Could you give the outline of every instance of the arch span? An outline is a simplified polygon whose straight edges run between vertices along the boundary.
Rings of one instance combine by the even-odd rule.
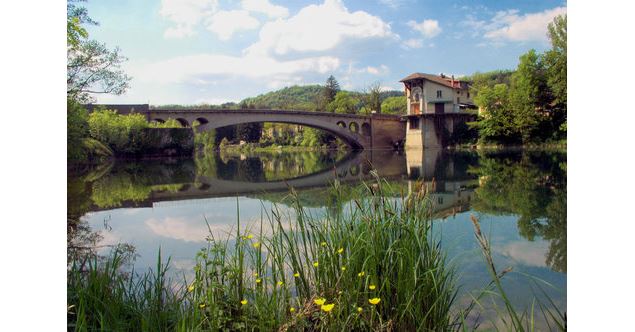
[[[210,110],[190,109],[180,110],[154,109],[147,112],[148,119],[161,118],[170,118],[177,119],[183,126],[192,127],[192,123],[199,123],[195,130],[204,131],[234,125],[249,123],[282,123],[299,125],[318,129],[326,131],[341,139],[355,149],[392,149],[396,141],[402,140],[405,136],[405,126],[398,116],[380,115],[376,114],[370,115],[363,115],[287,110],[242,109],[234,110],[224,109]]]

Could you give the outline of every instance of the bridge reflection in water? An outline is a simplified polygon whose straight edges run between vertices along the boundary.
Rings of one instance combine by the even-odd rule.
[[[442,150],[428,150],[413,152],[396,152],[388,150],[365,150],[360,152],[353,152],[340,158],[330,156],[322,160],[322,169],[293,172],[282,166],[280,172],[283,176],[271,172],[262,156],[235,155],[230,157],[218,155],[210,162],[214,165],[206,165],[202,162],[189,160],[159,161],[143,162],[138,168],[127,163],[120,167],[116,165],[103,177],[127,175],[125,182],[139,183],[148,190],[144,196],[122,197],[119,201],[108,204],[92,204],[90,210],[95,211],[129,207],[146,207],[194,204],[200,199],[222,197],[245,196],[269,193],[285,193],[292,187],[299,191],[311,189],[327,189],[336,180],[345,184],[354,184],[372,180],[376,176],[399,185],[409,194],[422,183],[428,186],[436,214],[443,216],[466,210],[473,197],[474,188],[478,185],[476,176],[466,172],[471,160],[474,165],[478,159],[474,156],[452,153]],[[454,158],[461,158],[461,163],[454,163]]]

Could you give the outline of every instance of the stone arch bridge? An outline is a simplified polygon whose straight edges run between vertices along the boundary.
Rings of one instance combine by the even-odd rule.
[[[391,149],[404,143],[406,133],[405,122],[400,116],[382,114],[360,115],[320,112],[268,109],[215,109],[211,110],[199,109],[150,109],[146,103],[142,105],[98,105],[110,109],[117,110],[119,114],[139,113],[145,115],[148,121],[164,122],[169,119],[174,119],[186,127],[191,127],[195,120],[198,125],[195,129],[200,132],[232,125],[259,122],[283,123],[300,125],[320,129],[330,133],[341,139],[355,149]],[[88,109],[96,107],[89,104]]]

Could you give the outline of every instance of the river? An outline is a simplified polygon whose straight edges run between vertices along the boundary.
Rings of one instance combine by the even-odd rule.
[[[209,233],[221,238],[236,225],[238,210],[241,224],[256,227],[274,204],[290,213],[287,196],[289,186],[295,188],[304,206],[318,212],[326,208],[339,208],[327,190],[335,180],[352,191],[364,181],[372,181],[376,174],[406,195],[422,182],[428,186],[434,206],[434,230],[447,254],[448,261],[456,267],[460,288],[457,305],[467,305],[475,291],[483,288],[490,279],[476,240],[470,214],[480,219],[482,230],[490,239],[497,269],[514,268],[502,280],[512,302],[521,308],[530,306],[533,295],[539,295],[541,287],[560,310],[566,311],[567,221],[566,153],[540,150],[450,151],[427,150],[416,152],[368,151],[350,154],[342,152],[311,152],[240,154],[221,153],[192,159],[121,161],[99,166],[87,172],[68,174],[69,245],[80,248],[91,246],[103,253],[112,245],[124,243],[135,249],[134,267],[138,272],[155,266],[159,247],[163,257],[171,257],[171,273],[174,278],[187,278],[192,272],[196,253],[204,246]]]

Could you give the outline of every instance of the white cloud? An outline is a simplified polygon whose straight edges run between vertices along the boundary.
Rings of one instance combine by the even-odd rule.
[[[174,23],[175,27],[169,27],[164,33],[164,37],[169,38],[182,38],[194,35],[194,28],[203,18],[208,16],[215,12],[218,4],[218,0],[162,0],[159,14]]]
[[[389,68],[385,65],[384,66],[383,64],[378,67],[369,66],[365,68],[365,72],[375,75],[385,74],[389,72]]]
[[[426,38],[432,38],[440,34],[442,30],[439,26],[438,20],[427,19],[419,23],[413,20],[407,21],[407,25],[413,29],[419,32]]]
[[[423,47],[423,40],[421,39],[407,39],[409,40],[405,40],[402,45],[410,49],[417,49]]]
[[[156,235],[168,238],[190,242],[204,242],[210,233],[208,227],[203,223],[199,223],[189,222],[187,219],[167,217],[160,220],[152,218],[145,221],[145,225]],[[232,228],[228,225],[216,225],[212,224],[210,227],[214,236],[221,236]]]
[[[235,32],[243,30],[249,30],[257,28],[260,24],[260,22],[249,14],[246,10],[233,10],[229,11],[219,11],[210,18],[207,27],[207,29],[217,34],[220,40],[229,40]]]
[[[289,12],[287,8],[282,6],[272,4],[272,3],[267,0],[243,0],[241,4],[242,8],[249,11],[263,13],[272,18],[283,18],[288,16]]]
[[[548,42],[547,31],[547,26],[556,16],[566,14],[567,10],[566,7],[557,7],[555,8],[546,10],[542,12],[519,15],[517,10],[500,11],[491,19],[490,23],[485,26],[486,33],[484,38],[497,41],[539,41]]]
[[[343,43],[347,40],[356,39],[387,38],[398,38],[391,30],[391,26],[380,18],[363,11],[349,12],[340,0],[327,0],[321,5],[310,5],[301,9],[296,15],[286,19],[278,19],[264,25],[260,32],[260,39],[246,50],[246,53],[264,55],[268,54],[285,55],[292,52],[312,52],[330,50]]]
[[[340,59],[330,56],[312,57],[286,61],[279,61],[267,56],[246,55],[239,57],[214,54],[200,54],[177,57],[170,59],[147,64],[140,64],[131,69],[134,77],[142,81],[158,83],[174,83],[195,82],[202,77],[217,76],[234,76],[250,78],[268,78],[280,80],[299,73],[314,72],[323,74],[331,72],[339,67]]]

